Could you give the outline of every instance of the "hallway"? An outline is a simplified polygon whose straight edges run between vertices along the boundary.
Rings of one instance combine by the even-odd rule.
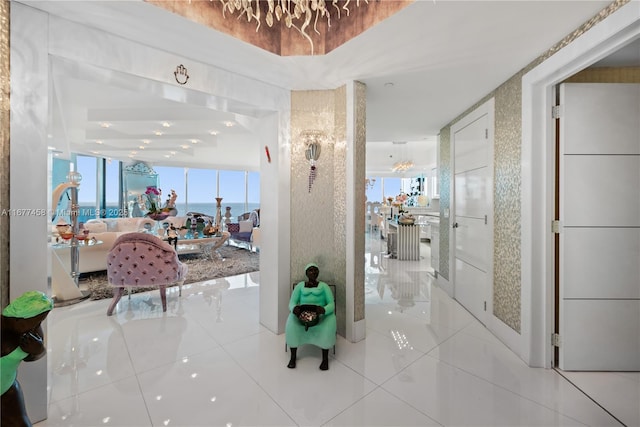
[[[640,374],[568,373],[564,374],[618,418],[619,422],[554,370],[529,368],[457,303],[435,286],[431,270],[428,244],[421,244],[421,261],[400,261],[384,258],[386,242],[366,236],[366,340],[352,344],[339,337],[335,355],[330,351],[330,371],[319,371],[320,351],[313,347],[299,349],[297,369],[286,368],[289,354],[284,352],[284,335],[274,335],[258,323],[259,272],[184,286],[182,299],[175,288],[167,291],[168,311],[162,315],[158,291],[122,299],[113,318],[105,315],[109,300],[93,301],[56,309],[49,316],[50,417],[36,426],[280,426],[413,426],[438,425],[639,426]]]

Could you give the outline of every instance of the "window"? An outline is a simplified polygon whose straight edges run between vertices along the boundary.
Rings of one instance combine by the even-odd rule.
[[[366,188],[366,198],[368,202],[383,202],[382,178],[376,177],[369,177],[369,183]]]
[[[223,198],[222,204],[226,208],[227,206],[231,207],[231,211],[232,217],[236,217],[248,211],[248,207],[246,204],[246,192],[245,171],[220,171],[219,176],[219,197]]]
[[[170,195],[172,189],[176,191],[178,197],[176,201],[176,207],[178,210],[178,215],[183,215],[186,213],[185,206],[186,201],[185,188],[185,168],[181,167],[168,167],[158,166],[153,168],[158,177],[158,187],[162,192],[161,206],[164,206]]]
[[[90,219],[99,217],[99,206],[97,190],[97,173],[98,159],[94,157],[84,156],[77,155],[76,158],[76,171],[80,173],[82,177],[78,192],[78,202],[79,208],[78,217],[78,221],[83,223]]]
[[[403,178],[383,178],[384,182],[384,195],[386,199],[390,197],[394,198],[403,191]]]
[[[104,171],[105,170],[104,192],[105,198],[105,205],[101,217],[112,218],[123,216],[119,205],[120,193],[120,162],[109,159],[105,161]]]
[[[212,169],[193,169],[189,168],[187,174],[187,189],[185,194],[187,198],[186,203],[185,210],[180,210],[180,203],[177,204],[178,210],[183,213],[192,212],[199,212],[215,218],[215,209],[216,203],[215,199],[217,190],[217,171]],[[154,168],[159,174],[161,182],[164,182],[163,174],[158,168]],[[180,194],[178,200],[180,202]],[[184,204],[184,196],[182,199]]]
[[[176,191],[178,198],[175,204],[179,215],[184,215],[188,212],[199,212],[215,217],[216,203],[215,199],[218,195],[223,198],[223,207],[230,206],[233,218],[260,207],[260,176],[259,172],[237,171],[219,171],[211,169],[193,169],[181,167],[153,166],[154,171],[158,174],[158,186],[162,191],[162,205],[164,206],[172,189]],[[123,216],[120,198],[122,189],[121,180],[121,162],[88,156],[75,155],[75,168],[82,176],[79,194],[79,203],[80,207],[79,222],[85,222],[89,219],[99,217],[113,218]],[[52,186],[65,182],[71,162],[54,159],[52,166]],[[101,175],[104,170],[104,180]]]
[[[260,208],[260,174],[257,172],[248,172],[247,175],[247,211],[251,211]]]

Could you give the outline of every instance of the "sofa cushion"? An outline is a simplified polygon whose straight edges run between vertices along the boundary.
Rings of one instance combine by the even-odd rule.
[[[88,230],[91,233],[99,233],[106,232],[107,230],[107,225],[104,221],[97,219],[89,219],[84,225],[84,229]]]
[[[246,220],[248,221],[240,221],[239,224],[239,232],[242,233],[248,232],[252,232],[253,228],[253,222],[250,220]]]
[[[118,218],[115,222],[115,230],[107,230],[109,231],[132,232],[136,232],[140,230],[141,224],[141,220],[144,218]]]

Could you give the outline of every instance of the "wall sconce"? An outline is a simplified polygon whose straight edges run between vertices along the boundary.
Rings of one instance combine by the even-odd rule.
[[[312,130],[301,132],[301,136],[307,146],[305,153],[305,157],[310,163],[310,167],[308,187],[309,194],[311,192],[311,188],[315,179],[317,174],[316,163],[320,156],[321,150],[321,142],[324,138],[324,134],[322,131]]]

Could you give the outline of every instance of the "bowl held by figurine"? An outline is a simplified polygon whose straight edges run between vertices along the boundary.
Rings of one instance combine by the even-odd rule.
[[[298,320],[305,326],[305,331],[314,326],[318,324],[319,320],[319,316],[317,313],[317,305],[300,305],[301,310],[298,316]]]

